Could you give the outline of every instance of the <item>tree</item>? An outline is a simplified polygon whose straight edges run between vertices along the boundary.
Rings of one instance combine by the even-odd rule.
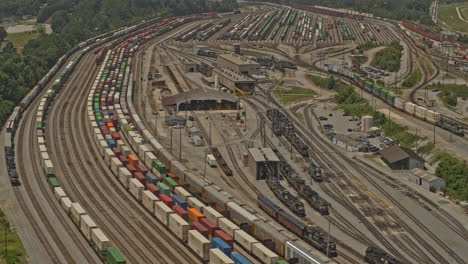
[[[7,35],[7,34],[6,30],[2,27],[0,25],[0,43],[3,42],[3,41]]]

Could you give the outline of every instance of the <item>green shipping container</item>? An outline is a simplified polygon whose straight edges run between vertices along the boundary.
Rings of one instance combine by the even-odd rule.
[[[170,193],[170,188],[165,184],[161,182],[159,182],[158,181],[157,186],[160,190],[161,195],[162,194],[165,194],[170,197],[171,196]]]
[[[94,103],[93,108],[95,109],[99,109],[99,103]]]
[[[124,129],[125,132],[132,131],[132,127],[131,129],[130,125],[126,125],[125,124]]]
[[[174,188],[179,186],[179,184],[174,180],[170,177],[166,177],[165,179],[164,177],[164,181],[171,189],[175,189]]]
[[[126,262],[126,261],[119,251],[115,248],[111,247],[109,249],[108,247],[107,253],[106,264],[125,264]]]
[[[52,188],[59,187],[60,187],[60,185],[56,177],[50,177],[49,176],[48,181]]]
[[[37,122],[36,125],[36,129],[42,129],[43,127],[43,123],[41,122]]]
[[[166,167],[161,161],[157,160],[153,160],[152,163],[153,168],[155,168],[158,172],[162,174],[166,174]]]

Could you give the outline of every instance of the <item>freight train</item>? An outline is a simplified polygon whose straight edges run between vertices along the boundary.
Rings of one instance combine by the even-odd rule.
[[[286,212],[268,198],[262,195],[258,195],[257,200],[258,206],[277,221],[288,229],[295,234],[300,237],[305,241],[313,246],[326,255],[328,251],[328,257],[333,257],[337,256],[336,248],[336,244],[334,240],[329,240],[327,235],[322,233],[317,229],[311,226],[308,226],[298,219],[291,215]]]
[[[374,95],[393,107],[417,118],[440,127],[458,136],[464,136],[464,125],[450,118],[443,116],[439,113],[399,98],[390,91],[379,85],[374,83],[374,81],[367,78],[362,75],[347,70],[339,67],[335,67],[333,68],[329,67],[329,72],[337,74],[348,79],[350,83]]]
[[[374,264],[400,264],[401,262],[381,249],[379,248],[374,247],[370,247],[366,250],[364,259],[367,263]]]

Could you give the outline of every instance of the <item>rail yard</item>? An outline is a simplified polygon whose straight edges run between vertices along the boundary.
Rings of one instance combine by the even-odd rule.
[[[446,198],[436,176],[421,176],[416,184],[414,179],[422,171],[428,175],[435,168],[411,150],[404,148],[384,135],[363,116],[349,116],[332,100],[335,92],[315,84],[311,78],[330,78],[349,86],[376,111],[420,134],[422,143],[435,141],[449,151],[467,157],[465,130],[468,124],[448,109],[441,112],[423,94],[426,86],[451,78],[459,80],[464,78],[439,65],[446,59],[439,50],[452,49],[451,65],[468,69],[468,56],[462,44],[442,37],[406,21],[394,21],[359,12],[317,6],[258,4],[242,6],[237,12],[196,14],[182,17],[154,18],[92,38],[72,48],[41,80],[14,111],[2,132],[2,185],[20,236],[34,263],[261,263],[269,264],[356,263],[468,263],[468,218],[463,208]],[[402,47],[401,68],[392,72],[358,64],[354,50],[361,45],[373,43],[374,47],[364,53],[369,59],[394,41],[399,41]],[[421,80],[411,88],[396,92],[416,70],[422,74]],[[354,146],[358,134],[367,145]],[[426,180],[432,186],[425,188],[421,182]],[[406,154],[409,163],[400,162]]]

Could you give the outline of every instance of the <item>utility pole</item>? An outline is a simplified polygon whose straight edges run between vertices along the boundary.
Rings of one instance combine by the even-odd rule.
[[[327,244],[326,254],[328,258],[329,255],[329,247],[330,241],[331,225],[331,217],[327,218],[329,219],[328,226]]]
[[[5,259],[8,259],[8,230],[7,225],[8,223],[6,219],[4,219],[4,235],[5,245],[4,252],[5,250],[4,256],[5,254]]]
[[[435,131],[436,133],[436,127],[434,122],[433,127],[433,142],[435,146],[436,142],[436,136]]]
[[[170,133],[171,131],[170,136],[170,153],[172,154],[173,137],[173,128],[171,125]]]
[[[212,139],[211,134],[211,118],[209,121],[209,140],[210,154],[211,152],[211,148],[212,142],[211,137]]]
[[[183,128],[179,127],[179,160],[181,160],[182,154],[182,137],[181,133],[182,129]]]

